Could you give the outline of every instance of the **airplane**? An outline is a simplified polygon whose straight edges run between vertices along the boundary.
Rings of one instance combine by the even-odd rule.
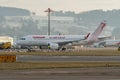
[[[95,46],[98,47],[119,47],[120,45],[120,40],[106,40],[98,42]]]
[[[84,41],[84,40],[89,42],[93,42],[97,40],[98,37],[105,27],[106,26],[106,22],[104,21],[100,23],[100,24],[95,31],[96,32],[91,33],[93,34],[88,33],[87,35],[29,35],[22,37],[16,42],[17,46],[21,47],[20,48],[24,46],[40,46],[38,47],[42,49],[43,46],[47,46],[47,48],[52,49],[59,49],[57,50],[62,49],[62,50],[67,48],[64,47],[69,44],[72,44],[74,42]]]

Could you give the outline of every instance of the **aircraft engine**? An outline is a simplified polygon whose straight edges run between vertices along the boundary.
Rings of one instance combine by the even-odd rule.
[[[53,49],[58,49],[59,47],[60,46],[56,43],[49,43],[48,46],[48,48]]]

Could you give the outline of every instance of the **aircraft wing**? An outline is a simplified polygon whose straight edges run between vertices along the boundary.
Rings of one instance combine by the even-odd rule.
[[[60,45],[58,46],[65,46],[71,44],[71,46],[74,42],[78,43],[78,42],[86,39],[82,39],[80,40],[72,41],[60,42],[56,43]]]

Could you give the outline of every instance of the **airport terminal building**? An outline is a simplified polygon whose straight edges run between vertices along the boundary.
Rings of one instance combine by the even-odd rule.
[[[70,17],[59,17],[51,16],[50,21],[50,23],[51,33],[54,34],[60,33],[69,34],[67,31],[70,27],[71,26],[74,24],[74,18]],[[46,16],[34,16],[33,18],[35,22],[36,20],[39,24],[38,23],[38,28],[44,30],[48,28],[48,17]],[[66,31],[65,32],[65,30],[66,30]],[[45,30],[45,32],[46,32],[46,31]],[[52,33],[53,32],[55,33]]]
[[[24,28],[24,26],[28,26],[28,28],[31,27],[29,28],[33,27],[31,28],[36,28],[36,27],[36,24],[38,29],[39,29],[40,34],[42,34],[46,35],[48,30],[48,16],[5,16],[6,24],[5,22],[6,25],[3,25],[6,26],[7,24],[7,26],[7,28],[9,24],[9,27],[14,28],[19,28],[17,29],[22,28]],[[69,34],[69,31],[68,31],[70,27],[75,26],[79,26],[74,23],[74,18],[72,17],[64,17],[50,16],[50,22],[51,34],[56,34],[60,33]],[[35,26],[32,26],[34,24]],[[32,23],[30,23],[31,21]],[[33,24],[31,25],[29,24]]]
[[[27,35],[37,34],[42,35],[47,35],[48,33],[48,16],[38,16],[33,15],[29,16],[5,16],[4,19],[3,23],[1,25],[1,30],[3,29],[7,29],[3,31],[5,31],[8,33],[6,34],[6,33],[1,31],[1,34],[3,33],[5,34],[10,36],[14,36],[21,37]],[[56,35],[60,33],[60,34],[67,35],[85,35],[89,32],[95,31],[94,30],[96,26],[90,29],[89,27],[86,27],[76,23],[75,20],[75,18],[73,17],[62,17],[54,16],[50,16],[50,23],[51,35]],[[99,25],[98,23],[97,27]]]

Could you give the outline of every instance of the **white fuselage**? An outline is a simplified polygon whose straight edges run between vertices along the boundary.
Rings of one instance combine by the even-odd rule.
[[[108,46],[119,46],[120,44],[120,40],[106,40],[105,43],[106,48]]]
[[[120,46],[120,40],[106,40],[104,41],[103,41],[96,43],[99,48],[101,46],[106,47],[116,47]]]
[[[19,38],[21,39],[16,42],[18,44],[16,45],[27,46],[34,46],[47,45],[50,43],[58,43],[56,44],[63,43],[67,43],[71,42],[80,41],[85,39],[85,35],[27,35],[29,36],[25,36],[21,38]]]

